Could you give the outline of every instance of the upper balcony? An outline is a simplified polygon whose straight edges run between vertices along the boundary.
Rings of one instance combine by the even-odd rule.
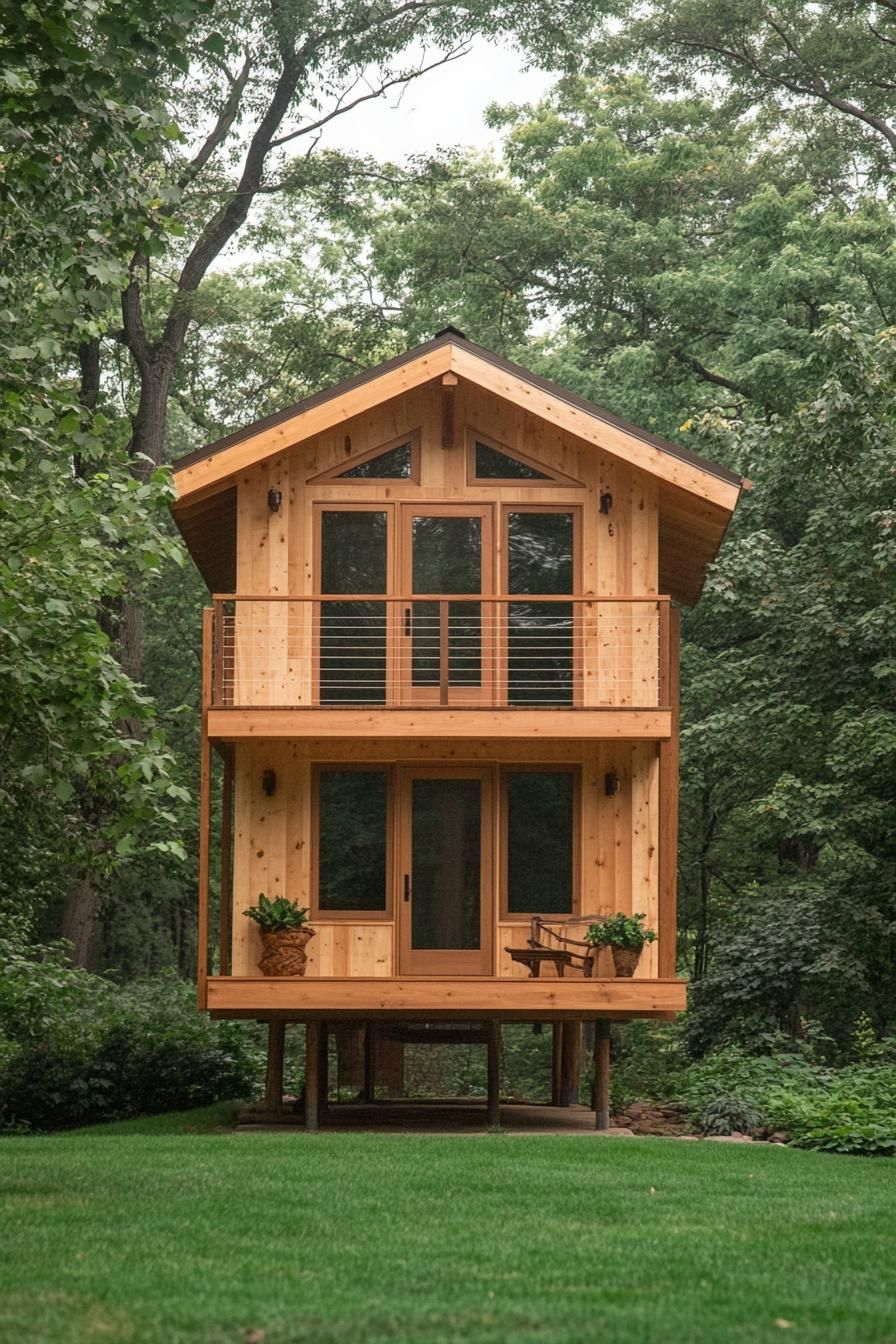
[[[218,595],[205,617],[204,694],[209,736],[220,739],[286,737],[425,736],[429,738],[666,738],[671,735],[673,658],[670,637],[670,605],[668,597],[385,595],[272,596]]]

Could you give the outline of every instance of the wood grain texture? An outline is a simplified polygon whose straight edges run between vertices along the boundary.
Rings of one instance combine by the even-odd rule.
[[[483,977],[393,979],[355,978],[268,980],[262,978],[214,977],[209,979],[209,1008],[218,1011],[283,1012],[302,1017],[361,1018],[391,1016],[410,1020],[473,1019],[492,1016],[509,1020],[549,1020],[554,1016],[585,1020],[605,1015],[680,1012],[685,1006],[686,982],[682,980],[571,979],[513,980]]]

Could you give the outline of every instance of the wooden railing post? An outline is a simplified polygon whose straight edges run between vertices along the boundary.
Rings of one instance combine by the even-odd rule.
[[[449,609],[447,601],[439,601],[439,688],[441,705],[447,705],[449,701]]]
[[[666,707],[669,703],[671,674],[670,663],[670,603],[666,600],[659,600],[658,605],[658,684],[657,707]]]

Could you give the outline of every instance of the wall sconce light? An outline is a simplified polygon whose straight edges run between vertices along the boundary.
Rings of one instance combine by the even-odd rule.
[[[613,505],[613,497],[611,491],[603,491],[600,495],[600,500],[599,507],[601,515],[608,515]]]
[[[611,771],[605,774],[604,781],[604,791],[606,796],[610,797],[616,795],[619,789],[619,778],[615,771]]]
[[[278,488],[269,489],[267,498],[269,510],[273,513],[278,512],[281,506],[282,500],[282,493]]]
[[[262,773],[262,788],[264,793],[267,797],[271,797],[275,794],[277,785],[277,779],[276,772],[272,769],[265,769]]]

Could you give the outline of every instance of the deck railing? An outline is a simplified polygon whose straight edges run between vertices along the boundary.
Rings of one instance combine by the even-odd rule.
[[[211,702],[215,707],[318,708],[361,707],[404,708],[656,708],[667,704],[669,603],[668,597],[631,597],[428,595],[401,596],[324,594],[307,597],[216,596],[213,611]]]

